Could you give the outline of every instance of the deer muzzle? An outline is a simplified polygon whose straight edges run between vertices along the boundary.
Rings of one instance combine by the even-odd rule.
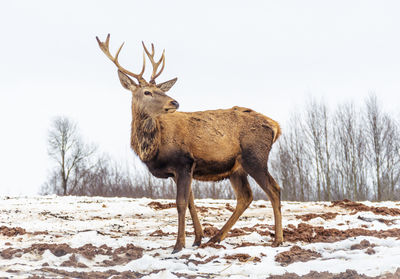
[[[167,106],[164,107],[164,111],[167,113],[171,113],[176,111],[179,107],[179,103],[177,101],[173,100],[169,102]]]

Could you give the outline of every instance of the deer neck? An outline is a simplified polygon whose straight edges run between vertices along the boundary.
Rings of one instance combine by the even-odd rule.
[[[154,158],[157,154],[159,148],[160,140],[160,126],[158,120],[154,118],[142,111],[132,108],[131,138],[131,147],[143,162],[147,162]]]

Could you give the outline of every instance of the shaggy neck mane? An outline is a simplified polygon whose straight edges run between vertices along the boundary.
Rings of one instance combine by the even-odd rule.
[[[160,139],[159,124],[157,120],[151,117],[143,111],[141,110],[132,109],[131,137],[131,147],[139,157],[143,161],[145,162],[150,160],[156,156],[160,143]]]

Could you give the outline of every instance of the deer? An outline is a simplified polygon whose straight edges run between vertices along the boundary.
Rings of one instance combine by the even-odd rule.
[[[160,83],[155,82],[165,68],[165,49],[157,61],[154,56],[156,51],[151,43],[151,54],[143,42],[143,64],[140,73],[136,74],[122,67],[117,59],[124,44],[123,42],[113,57],[109,50],[110,33],[103,42],[96,36],[99,47],[118,69],[118,74],[121,85],[132,93],[131,109],[132,113],[130,146],[154,177],[161,178],[172,178],[176,185],[176,204],[178,216],[178,233],[172,253],[176,253],[185,248],[185,217],[188,208],[193,222],[195,237],[193,246],[200,246],[204,235],[196,210],[191,183],[193,179],[201,181],[220,181],[229,178],[237,201],[235,210],[225,224],[207,243],[218,243],[225,239],[230,230],[253,200],[252,190],[247,178],[249,174],[264,191],[272,204],[275,226],[275,234],[272,246],[283,244],[280,187],[268,171],[268,157],[273,144],[281,134],[281,129],[277,122],[251,109],[236,106],[229,109],[222,109],[191,112],[180,112],[178,102],[166,94],[176,82],[177,78]],[[149,83],[144,79],[146,55],[153,67]]]

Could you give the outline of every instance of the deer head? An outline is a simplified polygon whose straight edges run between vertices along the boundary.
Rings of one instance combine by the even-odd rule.
[[[109,50],[109,46],[110,34],[108,34],[105,42],[101,42],[97,36],[96,38],[100,48],[105,54],[118,68],[118,75],[121,83],[124,88],[132,92],[132,107],[136,110],[143,112],[151,117],[155,117],[161,114],[175,112],[179,106],[178,102],[165,94],[176,82],[178,78],[175,78],[165,82],[157,84],[155,80],[163,71],[165,64],[165,51],[163,51],[161,58],[156,62],[154,59],[154,46],[152,43],[152,52],[150,53],[143,42],[142,43],[144,49],[143,58],[143,64],[141,72],[137,74],[125,69],[119,64],[118,57],[124,43],[120,47],[114,56],[112,56]],[[145,52],[151,63],[153,68],[153,69],[150,81],[148,82],[142,77],[145,70]],[[136,78],[137,83],[133,80],[130,77]],[[162,62],[161,68],[158,72],[158,69]]]

